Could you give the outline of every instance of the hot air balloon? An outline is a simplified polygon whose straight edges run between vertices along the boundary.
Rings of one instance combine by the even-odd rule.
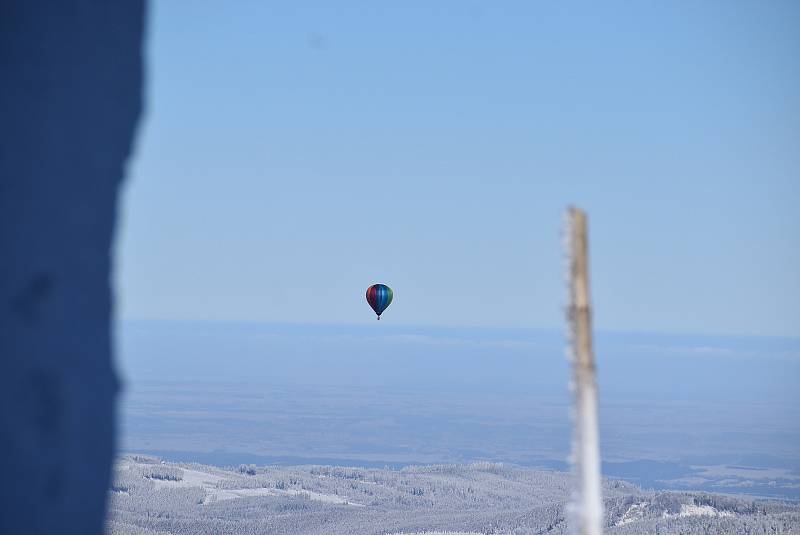
[[[366,294],[366,298],[368,303],[377,315],[377,319],[380,320],[380,316],[390,304],[392,302],[393,292],[391,288],[383,284],[374,284],[367,289]]]

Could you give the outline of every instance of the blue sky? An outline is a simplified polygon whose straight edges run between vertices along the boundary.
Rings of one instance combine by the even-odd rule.
[[[383,318],[395,325],[522,327],[560,327],[564,297],[560,232],[563,208],[573,202],[589,210],[597,326],[603,330],[800,335],[800,61],[800,4],[793,2],[614,3],[452,2],[353,3],[173,2],[151,2],[148,60],[147,110],[125,192],[117,255],[118,312],[121,318],[375,324],[363,293],[374,281],[392,285],[396,299]]]

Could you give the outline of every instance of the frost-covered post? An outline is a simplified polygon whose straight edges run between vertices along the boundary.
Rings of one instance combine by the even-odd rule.
[[[573,469],[576,475],[576,487],[570,508],[573,532],[582,535],[601,535],[603,514],[602,506],[598,424],[596,371],[592,347],[591,306],[590,298],[587,217],[585,212],[570,206],[567,214],[566,237],[567,241],[569,292],[568,320],[570,335],[569,357],[572,364],[572,390],[574,398],[574,430],[572,459]]]

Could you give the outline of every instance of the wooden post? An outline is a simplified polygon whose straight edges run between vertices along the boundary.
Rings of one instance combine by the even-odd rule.
[[[591,306],[589,286],[589,265],[587,219],[586,213],[574,207],[569,207],[567,215],[567,245],[569,260],[569,285],[570,303],[568,309],[568,319],[570,335],[570,346],[569,355],[572,365],[572,382],[571,387],[574,398],[574,428],[572,462],[577,484],[570,508],[573,532],[582,535],[600,535],[602,531],[603,508],[602,504],[598,425],[596,372],[592,345]]]

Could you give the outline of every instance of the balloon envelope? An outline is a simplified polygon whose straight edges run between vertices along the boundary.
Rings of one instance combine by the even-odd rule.
[[[392,289],[383,284],[374,284],[367,289],[366,298],[368,303],[380,319],[380,316],[392,301],[393,295]]]

